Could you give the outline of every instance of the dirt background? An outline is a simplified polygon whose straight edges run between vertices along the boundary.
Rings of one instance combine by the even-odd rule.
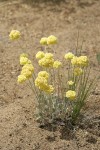
[[[56,128],[47,127],[43,128],[39,128],[39,124],[35,121],[34,116],[34,97],[29,89],[24,85],[18,85],[16,81],[17,81],[17,77],[20,73],[19,56],[23,51],[28,53],[33,60],[33,57],[40,48],[39,41],[42,36],[48,36],[52,34],[58,37],[59,41],[58,45],[54,48],[57,50],[57,56],[60,57],[66,52],[70,50],[74,52],[76,45],[78,39],[79,50],[83,44],[83,53],[87,55],[91,58],[91,64],[93,72],[92,71],[91,76],[96,76],[100,73],[99,71],[100,67],[97,62],[96,57],[96,53],[100,51],[100,0],[58,0],[54,1],[48,0],[49,1],[38,0],[33,2],[29,0],[25,1],[18,0],[16,1],[4,0],[0,1],[0,149],[3,150],[100,150],[100,86],[99,82],[95,92],[93,92],[88,100],[86,105],[82,113],[82,121],[78,125],[74,127],[74,130],[67,127],[59,126]],[[14,42],[9,41],[8,35],[12,29],[18,29],[22,34],[22,38],[20,41]],[[36,67],[36,62],[34,59],[34,64]],[[79,34],[79,39],[78,36],[78,32]]]

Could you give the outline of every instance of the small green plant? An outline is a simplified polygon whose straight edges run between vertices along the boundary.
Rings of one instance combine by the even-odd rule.
[[[20,55],[20,65],[22,66],[22,70],[20,75],[18,77],[18,83],[23,83],[25,82],[32,90],[35,96],[36,104],[36,117],[38,121],[45,124],[47,122],[51,122],[57,119],[62,119],[60,120],[64,121],[70,118],[70,119],[74,124],[76,121],[80,114],[80,112],[89,96],[91,91],[95,86],[96,80],[94,79],[90,79],[90,73],[91,69],[89,63],[89,58],[86,56],[76,53],[78,54],[74,54],[70,52],[69,52],[64,55],[62,59],[57,60],[56,57],[54,49],[53,51],[53,46],[55,43],[56,45],[58,40],[55,36],[51,35],[52,36],[41,38],[40,43],[44,48],[44,52],[42,51],[37,52],[36,57],[37,62],[40,67],[40,72],[35,66],[35,70],[34,68],[31,61],[28,57],[28,55],[24,53]],[[10,39],[13,40],[20,38],[20,32],[15,30],[12,30],[10,34]]]

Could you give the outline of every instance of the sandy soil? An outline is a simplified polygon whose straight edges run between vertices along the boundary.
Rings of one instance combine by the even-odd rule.
[[[99,66],[96,59],[96,53],[100,51],[100,0],[67,0],[64,2],[63,0],[59,3],[55,3],[50,1],[44,2],[37,2],[31,3],[31,0],[23,1],[19,0],[15,1],[0,1],[0,149],[3,150],[100,150],[100,83],[95,92],[93,92],[87,102],[86,106],[82,112],[83,116],[82,121],[76,126],[74,130],[67,127],[59,126],[52,128],[48,126],[44,128],[39,128],[39,124],[35,121],[34,116],[34,97],[29,89],[23,85],[19,86],[16,81],[18,76],[20,72],[19,60],[19,56],[23,51],[27,52],[32,59],[36,53],[39,49],[39,39],[43,36],[48,36],[52,34],[58,37],[60,43],[54,48],[57,49],[57,56],[60,57],[66,52],[70,50],[74,50],[76,46],[78,33],[79,31],[78,45],[80,49],[83,41],[83,52],[91,57],[91,65],[93,70],[92,77],[100,74],[99,70]],[[12,29],[16,29],[22,32],[23,38],[18,42],[13,42],[9,41],[8,37],[9,33]],[[34,60],[34,66],[36,63]]]

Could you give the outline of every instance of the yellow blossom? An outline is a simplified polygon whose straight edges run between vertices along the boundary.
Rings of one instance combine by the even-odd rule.
[[[41,90],[46,91],[48,88],[48,82],[46,78],[42,77],[41,78],[40,76],[36,78],[35,81],[35,86],[36,86]]]
[[[84,71],[80,68],[78,67],[74,69],[74,75],[76,76],[80,76],[83,72]]]
[[[18,77],[18,81],[17,79],[18,83],[22,83],[26,81],[28,79],[23,75],[19,75]]]
[[[54,35],[50,35],[47,39],[47,43],[48,45],[52,44],[56,44],[57,43],[57,39]]]
[[[44,52],[40,51],[36,54],[36,58],[39,59],[43,58],[45,56]]]
[[[47,45],[47,37],[43,37],[42,39],[41,37],[40,44],[43,45]]]
[[[41,90],[47,93],[51,93],[55,90],[54,89],[52,85],[48,85],[48,80],[44,77],[38,76],[35,81],[35,86],[36,86]]]
[[[71,100],[74,100],[76,97],[76,92],[71,90],[70,90],[66,92],[66,97]]]
[[[40,77],[40,76],[36,78],[35,81],[35,85],[39,87],[39,86],[48,85],[48,82],[46,78],[42,77]]]
[[[67,82],[69,84],[67,85],[71,85],[70,86],[74,84],[75,83],[71,80]]]
[[[73,59],[74,55],[74,54],[70,52],[66,54],[65,54],[64,58],[67,60],[69,60]]]
[[[24,53],[23,53],[19,56],[21,57],[19,58],[24,57],[28,58],[28,54]]]
[[[87,66],[89,61],[87,57],[88,56],[82,56],[78,57],[78,58],[77,62],[78,60],[78,65],[79,65],[83,67]]]
[[[48,88],[44,91],[48,93],[53,93],[54,89],[55,88],[51,85],[48,85]]]
[[[55,61],[53,65],[53,68],[58,68],[62,66],[62,63],[59,61]]]
[[[32,72],[34,72],[34,68],[32,64],[25,64],[22,68],[22,70],[26,69]]]
[[[73,57],[73,59],[71,61],[72,65],[74,65],[75,67],[75,65],[80,67],[84,67],[87,66],[89,61],[88,60],[87,56],[82,56],[78,57],[77,56]]]
[[[51,53],[45,53],[45,58],[49,59],[53,58],[53,54]]]
[[[43,78],[48,79],[49,77],[49,73],[48,73],[45,71],[41,71],[38,73],[38,77],[45,77]]]
[[[12,30],[9,35],[9,36],[11,40],[15,40],[20,38],[20,32],[17,30]]]
[[[73,66],[78,64],[77,61],[78,57],[76,56],[71,59],[71,63]]]
[[[32,72],[31,71],[27,69],[24,69],[21,71],[21,75],[24,75],[28,80],[31,76],[32,78]]]
[[[32,62],[26,57],[20,57],[20,65],[30,64]]]
[[[44,57],[45,58],[40,59],[39,61],[39,65],[43,67],[48,67],[46,68],[51,67],[52,67],[54,62],[54,59],[53,58],[49,59]]]

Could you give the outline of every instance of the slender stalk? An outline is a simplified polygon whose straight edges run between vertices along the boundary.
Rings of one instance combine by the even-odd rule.
[[[18,44],[23,51],[21,52],[24,53],[22,52],[26,53],[25,49],[24,49],[18,39]]]
[[[33,86],[32,85],[30,80],[28,80],[32,91],[33,91],[36,96],[37,100],[39,100],[38,96]]]

